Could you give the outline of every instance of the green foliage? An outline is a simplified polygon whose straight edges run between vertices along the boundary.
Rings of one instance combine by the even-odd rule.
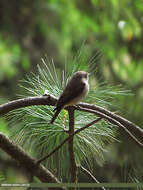
[[[14,139],[17,135],[17,143],[21,144],[35,155],[39,158],[51,152],[55,148],[68,136],[64,129],[68,129],[68,115],[66,111],[62,110],[54,124],[48,124],[53,114],[53,106],[33,106],[20,109],[15,111],[11,115],[12,119],[11,122],[14,122]],[[116,127],[112,125],[105,121],[102,121],[81,132],[75,136],[74,141],[75,158],[78,165],[82,165],[82,163],[86,163],[88,167],[92,168],[94,158],[100,166],[104,161],[104,152],[106,152],[108,145],[115,141],[116,131]],[[43,95],[46,89],[48,93],[57,97],[58,97],[67,83],[72,74],[76,71],[81,69],[88,70],[90,66],[90,61],[88,65],[87,63],[82,61],[83,57],[81,51],[75,59],[80,59],[79,64],[75,64],[75,60],[73,60],[73,69],[71,70],[68,69],[65,62],[65,70],[62,71],[61,75],[56,69],[53,60],[46,63],[44,59],[42,59],[43,64],[38,66],[38,74],[32,74],[28,76],[23,82],[22,86],[25,90],[28,96],[33,96]],[[46,166],[57,174],[60,178],[64,179],[69,173],[69,164],[68,145],[66,144],[56,153],[52,156],[45,162]],[[116,90],[112,87],[106,86],[103,94],[103,89],[97,87],[95,91],[92,87],[88,96],[85,101],[92,103],[96,100],[96,103],[101,105],[101,104],[107,107],[111,98],[120,94],[127,93],[121,90]],[[75,117],[75,130],[76,130],[84,126],[97,117],[89,113],[84,113],[76,110]],[[19,120],[22,124],[21,127],[15,125]],[[100,94],[106,95],[99,98]]]

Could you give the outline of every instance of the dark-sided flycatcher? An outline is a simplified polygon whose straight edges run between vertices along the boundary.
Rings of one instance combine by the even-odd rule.
[[[88,73],[83,71],[79,71],[75,73],[74,73],[73,77],[72,77],[63,91],[63,92],[59,98],[56,105],[56,108],[53,110],[56,111],[50,123],[53,123],[60,112],[61,110],[62,109],[67,106],[72,106],[77,104],[87,95],[89,90],[88,77]]]

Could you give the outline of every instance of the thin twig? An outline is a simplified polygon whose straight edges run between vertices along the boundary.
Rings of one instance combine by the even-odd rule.
[[[52,155],[57,151],[68,141],[75,135],[83,130],[84,130],[92,125],[96,123],[102,119],[102,117],[101,117],[99,118],[98,118],[89,123],[83,127],[77,130],[72,134],[69,136],[59,145],[50,153],[37,161],[38,165],[40,163],[51,156]]]
[[[93,179],[96,183],[100,183],[95,177],[94,175],[93,177],[93,174],[85,168],[82,166],[80,166],[81,169],[85,172],[86,172],[87,175]],[[103,187],[100,187],[104,190],[107,190]]]
[[[77,168],[75,159],[74,150],[74,136],[72,136],[68,142],[69,155],[70,163],[71,178],[71,182],[76,183],[77,181]],[[70,137],[74,132],[74,111],[73,107],[69,107],[68,111],[69,117],[69,129],[68,133]],[[71,190],[73,190],[76,188],[71,188]]]

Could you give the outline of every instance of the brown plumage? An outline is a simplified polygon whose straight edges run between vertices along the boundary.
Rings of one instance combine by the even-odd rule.
[[[61,110],[62,109],[67,106],[74,105],[80,102],[88,93],[89,88],[88,79],[88,73],[83,71],[79,71],[75,73],[74,73],[73,77],[72,77],[63,91],[63,92],[59,98],[56,105],[56,108],[53,110],[56,111],[50,123],[53,123],[60,112]]]

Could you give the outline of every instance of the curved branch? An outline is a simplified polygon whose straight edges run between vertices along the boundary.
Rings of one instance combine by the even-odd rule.
[[[92,113],[101,117],[107,120],[111,123],[123,129],[140,147],[143,147],[143,143],[138,140],[135,135],[132,134],[126,127],[116,120],[111,117],[100,112],[95,110],[91,110],[86,108],[82,108],[78,107],[77,109],[81,111],[83,111],[87,112]]]
[[[11,111],[17,109],[24,107],[26,107],[36,105],[50,105],[54,106],[55,105],[57,100],[54,96],[50,95],[46,95],[48,96],[42,96],[30,97],[16,100],[0,105],[0,115],[5,114],[6,114]]]
[[[0,115],[8,113],[8,112],[13,110],[16,109],[23,107],[35,105],[50,105],[54,106],[56,104],[57,100],[58,99],[49,94],[45,96],[32,97],[21,99],[13,101],[10,102],[2,105],[0,105]],[[97,111],[106,115],[120,123],[129,131],[130,131],[130,133],[134,134],[137,138],[143,145],[143,129],[139,127],[133,123],[118,115],[113,113],[106,109],[102,107],[96,105],[85,103],[81,103],[78,105],[82,108],[86,108],[88,109]],[[75,109],[78,109],[76,108],[78,107],[74,106]]]
[[[21,165],[22,166],[35,176],[42,182],[60,183],[56,177],[48,170],[43,166],[41,165],[37,165],[36,160],[30,156],[20,147],[13,142],[6,136],[2,133],[0,133],[0,148],[8,154],[14,159],[20,163]],[[56,188],[62,190],[64,189],[62,188]],[[54,188],[49,188],[52,189],[56,189]]]
[[[125,128],[129,131],[131,131],[129,132],[135,135],[133,136],[136,136],[139,141],[142,142],[143,145],[143,129],[133,123],[122,117],[114,113],[113,113],[106,109],[102,107],[92,104],[85,103],[82,103],[78,105],[82,108],[85,108],[99,112],[104,114],[115,120],[124,126],[124,128]],[[78,109],[77,107],[76,109]]]

